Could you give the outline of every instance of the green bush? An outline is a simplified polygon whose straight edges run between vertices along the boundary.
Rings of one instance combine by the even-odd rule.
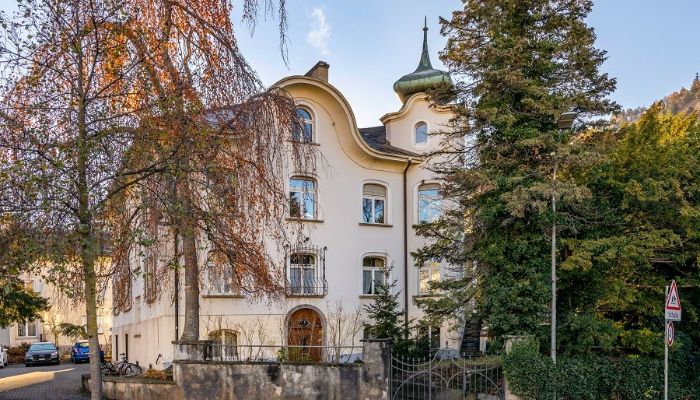
[[[523,400],[539,400],[553,397],[556,389],[557,399],[564,400],[641,400],[645,399],[654,400],[662,398],[663,393],[663,358],[644,356],[609,357],[598,355],[576,356],[563,356],[558,358],[556,368],[549,357],[540,353],[539,344],[535,339],[514,344],[512,351],[504,357],[504,372],[511,391]],[[677,344],[670,352],[669,398],[676,400],[700,400],[700,354],[692,349],[690,341],[680,337]]]

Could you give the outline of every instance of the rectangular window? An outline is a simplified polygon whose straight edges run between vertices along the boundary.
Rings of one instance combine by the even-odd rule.
[[[380,286],[385,284],[386,264],[386,260],[381,257],[364,257],[363,260],[362,272],[363,276],[363,281],[362,294],[367,295],[376,295],[380,294]]]
[[[290,277],[289,275],[290,289],[292,294],[315,294],[322,288],[321,285],[320,280],[317,276],[317,271],[316,256],[312,254],[293,254],[290,258]]]
[[[290,181],[290,217],[306,219],[316,219],[316,186],[313,180],[306,178],[292,178]]]
[[[35,319],[31,321],[27,321],[18,324],[18,337],[37,337],[37,324]]]
[[[240,292],[234,276],[233,269],[230,265],[211,262],[206,265],[205,273],[206,291],[207,295],[239,295]]]
[[[428,340],[430,344],[430,348],[434,349],[438,349],[440,346],[440,327],[432,326],[429,327],[423,326],[419,328],[419,338],[423,338]]]
[[[419,187],[418,192],[418,223],[426,223],[435,222],[440,217],[442,210],[442,197],[439,185],[435,184],[424,184]]]
[[[430,283],[440,281],[441,276],[440,273],[440,264],[433,262],[426,262],[419,270],[419,294],[424,295],[431,294]]]
[[[363,198],[362,205],[363,211],[362,213],[363,223],[379,224],[385,224],[385,216],[386,189],[384,186],[376,184],[365,184],[363,187]]]

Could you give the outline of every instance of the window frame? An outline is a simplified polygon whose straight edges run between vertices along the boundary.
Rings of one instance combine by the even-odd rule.
[[[361,224],[376,225],[390,225],[389,210],[389,190],[388,185],[382,182],[374,181],[366,181],[362,183],[361,192],[361,209],[360,222]],[[372,195],[365,195],[365,187],[368,185],[373,185],[382,187],[384,190],[384,196]],[[377,208],[375,204],[379,201],[383,201],[383,222],[377,222],[376,213]],[[371,201],[371,220],[366,222],[365,218],[365,200]]]
[[[301,296],[316,295],[318,287],[317,282],[320,282],[319,269],[319,255],[313,252],[300,250],[289,254],[288,261],[289,270],[287,278],[289,283],[289,293],[294,296]],[[299,256],[308,256],[313,259],[313,263],[294,263],[293,258]],[[293,270],[299,270],[299,284],[295,286],[293,279]],[[310,285],[305,273],[309,271],[312,271]]]
[[[422,148],[427,146],[429,142],[430,138],[429,131],[429,124],[425,121],[420,121],[415,123],[413,127],[412,138],[412,142],[415,147]],[[425,140],[420,142],[418,140],[418,128],[423,125],[425,126]]]
[[[39,336],[39,332],[37,321],[36,319],[32,320],[26,320],[22,323],[17,323],[17,338],[35,338]],[[34,335],[29,335],[30,331],[29,327],[33,325],[34,329]]]
[[[215,340],[220,347],[215,346],[213,350],[214,356],[219,358],[224,361],[239,361],[238,343],[239,339],[239,332],[232,329],[222,328],[209,332],[207,335],[208,340]],[[228,339],[233,338],[233,344],[229,343]]]
[[[304,104],[297,104],[295,108],[295,118],[303,120],[302,127],[303,135],[297,137],[296,129],[292,131],[291,141],[298,143],[316,143],[316,132],[315,115],[312,109],[308,105]],[[308,119],[302,116],[298,115],[298,109],[307,113],[309,117]],[[307,140],[306,135],[307,131],[306,128],[308,126],[310,130],[310,136]],[[299,121],[295,121],[295,124]]]
[[[432,261],[426,261],[418,268],[417,275],[417,292],[419,296],[426,296],[435,295],[437,292],[431,292],[429,288],[430,282],[439,282],[443,280],[442,271],[442,267],[441,263],[436,262]],[[427,276],[426,285],[422,285],[424,281],[422,277],[422,272],[427,272]],[[437,274],[437,279],[433,279],[436,272]]]
[[[362,254],[361,261],[361,283],[360,288],[361,296],[377,296],[381,295],[376,288],[376,277],[378,273],[385,285],[388,278],[387,274],[387,270],[389,263],[388,257],[384,254],[370,253]],[[379,259],[383,261],[384,266],[365,265],[365,259]],[[369,293],[365,293],[365,272],[370,272],[371,280]]]
[[[318,203],[318,182],[316,178],[310,176],[300,175],[294,175],[290,177],[288,182],[289,186],[289,200],[288,209],[289,217],[293,219],[304,220],[309,220],[313,221],[318,219]],[[301,201],[299,204],[299,215],[294,215],[292,211],[292,199],[294,193],[300,193]],[[302,189],[296,189],[291,182],[296,180],[306,182],[310,182],[313,186],[313,190],[309,191],[306,187],[308,183],[302,185]],[[311,204],[313,205],[313,209],[311,215],[307,217],[304,209],[307,203],[305,195],[307,196],[311,194]]]
[[[442,188],[439,183],[430,181],[422,181],[416,187],[415,195],[416,201],[416,224],[431,223],[437,221],[442,216],[443,210],[442,210],[444,198],[441,192]],[[427,206],[431,217],[426,220],[422,220],[421,216],[422,212],[422,199],[427,198],[428,202]],[[433,197],[421,195],[421,192],[433,191],[431,190],[437,190],[437,195]],[[438,189],[420,189],[427,186],[436,186]]]
[[[205,264],[204,277],[204,288],[203,295],[215,297],[218,296],[241,296],[240,288],[235,281],[233,272],[229,266],[217,264],[210,257]],[[212,279],[216,278],[222,278],[215,281],[219,283],[215,289],[218,289],[213,291]],[[226,272],[230,270],[230,276],[226,278]],[[230,283],[226,283],[225,279],[229,279]],[[220,271],[211,271],[215,269],[220,269]],[[226,288],[230,289],[227,292]],[[211,276],[214,274],[218,276]]]

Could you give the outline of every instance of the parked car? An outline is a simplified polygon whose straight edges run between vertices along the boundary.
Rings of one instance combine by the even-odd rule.
[[[458,351],[455,349],[445,348],[441,348],[436,351],[434,358],[438,360],[456,360],[460,359],[460,355]]]
[[[9,360],[7,350],[4,346],[0,346],[0,368],[4,368],[7,364],[8,366]]]
[[[54,344],[50,342],[39,342],[31,344],[25,355],[25,366],[29,366],[39,364],[53,364],[58,365],[60,362],[58,350]]]
[[[82,340],[77,342],[72,346],[71,351],[71,361],[74,363],[85,362],[89,362],[89,342],[86,340]]]

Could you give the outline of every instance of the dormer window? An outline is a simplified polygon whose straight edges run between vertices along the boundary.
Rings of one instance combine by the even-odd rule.
[[[426,122],[420,122],[415,126],[414,135],[414,141],[416,145],[422,145],[427,143],[428,139],[428,128]]]
[[[295,127],[292,133],[292,140],[299,142],[309,143],[313,141],[314,134],[313,129],[313,119],[311,113],[307,109],[303,108],[296,108],[296,114],[297,120],[294,125]]]

